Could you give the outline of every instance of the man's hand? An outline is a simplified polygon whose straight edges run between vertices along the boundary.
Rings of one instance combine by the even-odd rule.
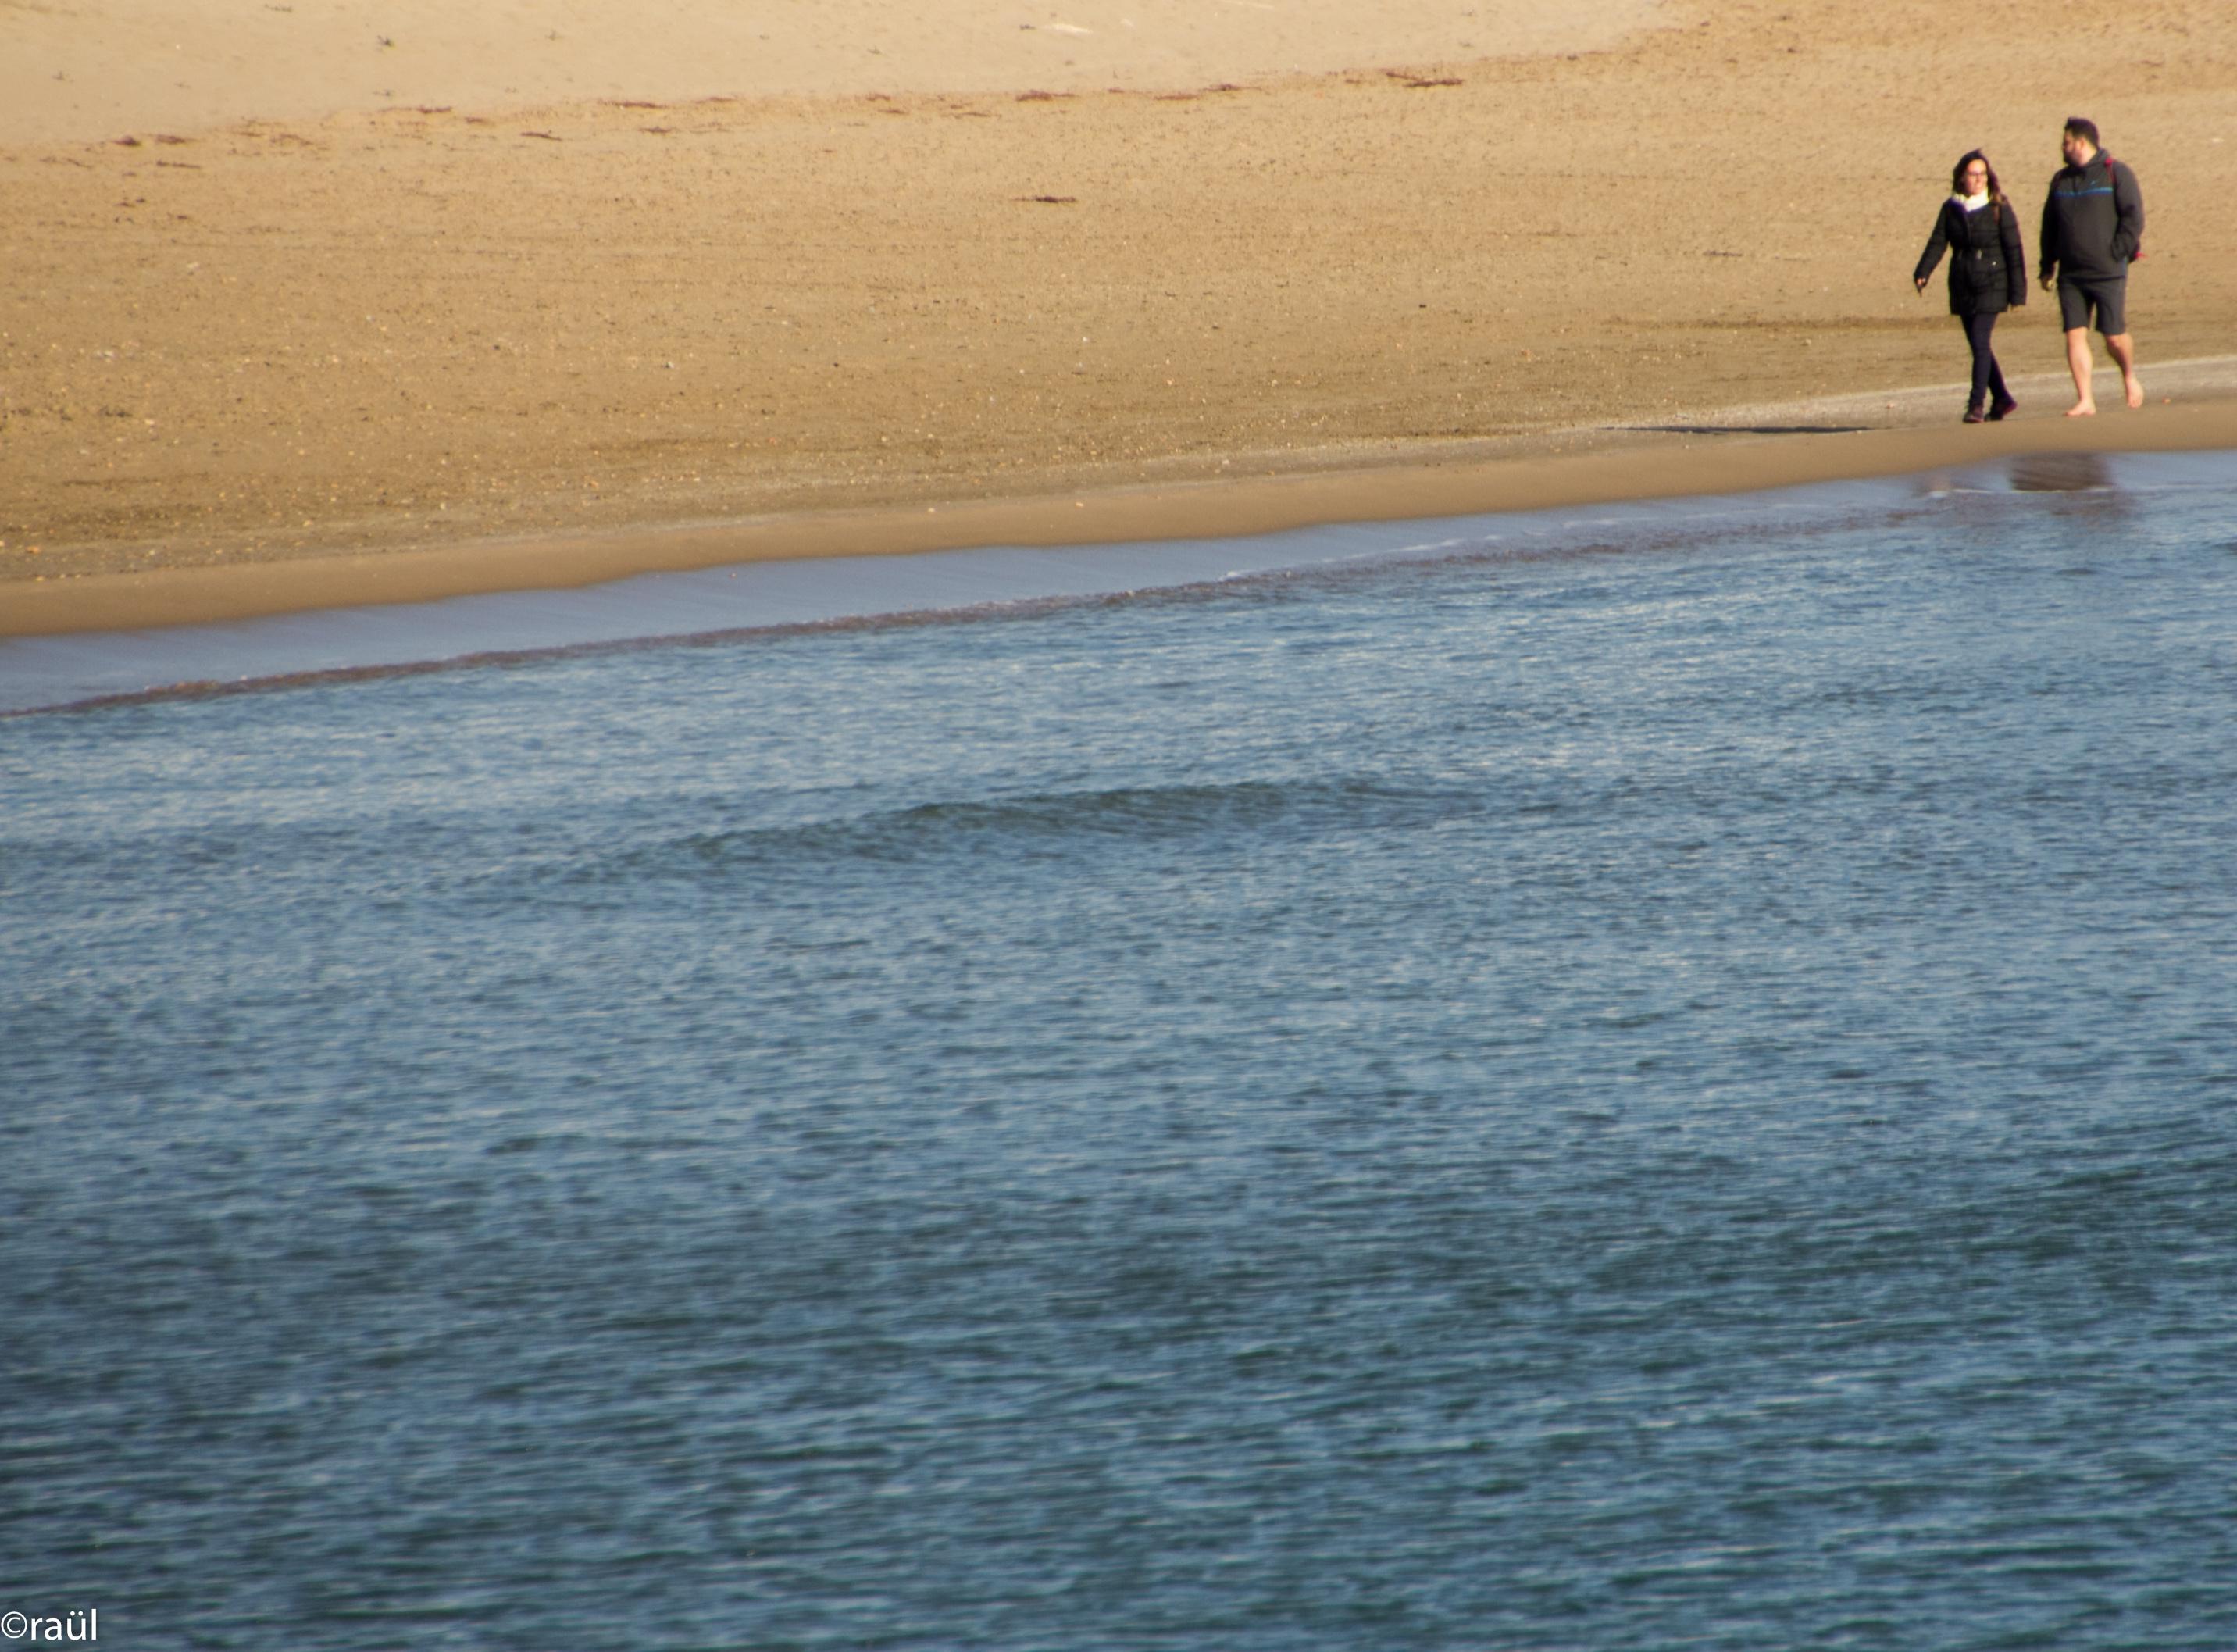
[[[1928,284],[1927,277],[1915,277],[1915,285],[1917,292],[1923,295]]]
[[[2041,279],[2042,289],[2048,293],[2053,291],[2056,281],[2055,277],[2047,276]]]

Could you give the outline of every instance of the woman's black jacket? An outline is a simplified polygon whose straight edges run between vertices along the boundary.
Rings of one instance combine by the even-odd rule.
[[[1945,198],[1913,278],[1922,284],[1932,273],[1947,247],[1952,257],[1948,279],[1950,310],[1955,315],[1996,314],[2026,302],[2026,268],[2016,215],[2009,204],[1994,201],[1970,213],[1955,198]]]

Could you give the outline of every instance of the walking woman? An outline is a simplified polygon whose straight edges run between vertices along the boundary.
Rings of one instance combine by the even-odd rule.
[[[1976,149],[1963,156],[1953,170],[1953,195],[1943,203],[1914,275],[1916,287],[1922,294],[1946,247],[1951,256],[1948,281],[1950,309],[1963,326],[1972,354],[1971,387],[1964,423],[2001,420],[2016,407],[1990,346],[1996,315],[2026,302],[2025,263],[2016,216],[1984,155]]]

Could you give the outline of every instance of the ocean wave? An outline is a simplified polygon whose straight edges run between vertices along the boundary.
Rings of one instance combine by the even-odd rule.
[[[689,833],[624,850],[584,870],[591,877],[697,876],[748,867],[855,861],[905,862],[983,853],[1060,857],[1084,845],[1215,840],[1237,835],[1307,836],[1331,831],[1425,825],[1481,806],[1458,789],[1356,776],[1337,780],[1253,779],[1038,791],[1007,796],[914,801],[853,816]]]

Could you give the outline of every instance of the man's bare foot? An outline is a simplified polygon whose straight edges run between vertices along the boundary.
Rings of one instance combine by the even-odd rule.
[[[2131,373],[2124,379],[2125,394],[2127,406],[2132,409],[2141,408],[2145,403],[2145,393],[2140,379]]]
[[[2093,400],[2085,400],[2079,403],[2067,410],[2065,416],[2070,418],[2093,416],[2098,412]]]

